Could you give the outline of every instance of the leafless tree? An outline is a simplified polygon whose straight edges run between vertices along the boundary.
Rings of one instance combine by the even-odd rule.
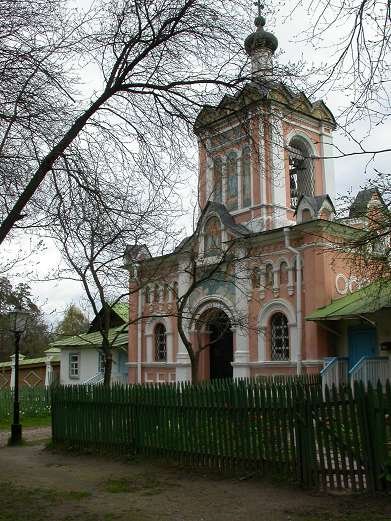
[[[367,149],[361,140],[357,138],[353,129],[357,122],[364,122],[368,133],[388,119],[390,115],[390,100],[391,12],[389,0],[352,0],[351,2],[322,0],[315,2],[305,0],[293,1],[288,16],[293,22],[303,10],[310,20],[307,29],[297,37],[313,48],[326,50],[329,56],[327,63],[321,63],[315,74],[307,77],[307,90],[310,96],[319,91],[322,95],[343,92],[348,101],[337,116],[339,125],[357,145],[357,153],[368,154],[379,152],[390,152],[389,148]]]
[[[134,155],[153,147],[168,150],[173,140],[182,143],[196,112],[208,100],[230,89],[234,90],[243,80],[240,73],[243,65],[242,41],[247,21],[236,14],[247,4],[243,1],[195,0],[136,0],[100,0],[87,12],[80,15],[69,10],[66,3],[56,0],[46,3],[21,0],[18,4],[24,7],[26,14],[9,38],[0,40],[3,49],[9,44],[11,53],[20,47],[22,56],[27,53],[33,78],[28,73],[19,75],[14,98],[7,95],[10,88],[6,83],[3,91],[8,109],[5,120],[10,122],[4,125],[1,138],[7,150],[0,159],[11,170],[16,160],[19,174],[3,195],[3,221],[0,227],[0,243],[5,238],[13,226],[23,218],[24,209],[49,172],[53,172],[74,140],[92,140],[98,133],[107,139],[122,141]],[[89,67],[96,75],[101,86],[87,99],[77,92],[77,82],[71,66],[77,60],[84,68]],[[48,30],[42,32],[44,19],[52,14],[53,21]],[[35,6],[33,19],[34,29],[27,22]],[[19,20],[17,9],[12,9],[12,20]],[[32,97],[38,103],[31,108],[27,102]],[[153,163],[155,158],[148,156],[149,163]],[[18,69],[24,65],[21,57]],[[11,139],[11,129],[17,137]],[[26,158],[26,143],[30,146]],[[33,67],[37,61],[38,73]],[[24,127],[24,110],[27,121]],[[14,122],[14,113],[19,116]]]
[[[139,171],[120,168],[125,165],[116,161],[118,150],[110,148],[103,143],[90,143],[88,150],[78,148],[74,145],[68,149],[68,153],[53,171],[53,176],[50,188],[51,197],[47,212],[49,225],[42,234],[55,240],[63,257],[63,263],[50,277],[80,282],[94,314],[97,318],[98,329],[102,337],[102,349],[105,360],[104,383],[110,384],[112,365],[112,348],[118,335],[127,329],[128,323],[113,336],[108,333],[111,328],[111,309],[114,304],[129,298],[129,287],[128,274],[123,268],[123,255],[128,244],[141,245],[146,242],[156,251],[160,251],[167,241],[171,240],[170,233],[173,229],[172,220],[180,214],[180,206],[175,198],[176,170],[156,169],[149,179],[149,169]]]

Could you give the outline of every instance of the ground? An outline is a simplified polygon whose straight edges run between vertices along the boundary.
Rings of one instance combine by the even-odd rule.
[[[198,470],[191,471],[175,465],[143,459],[116,460],[112,458],[72,454],[50,450],[45,447],[51,433],[48,427],[25,429],[26,446],[18,447],[4,447],[6,438],[3,434],[0,451],[0,521],[43,521],[55,519],[59,521],[195,521],[328,521],[391,521],[391,498],[384,496],[373,498],[367,496],[329,495],[305,491],[285,484],[253,479],[249,476],[223,477]]]

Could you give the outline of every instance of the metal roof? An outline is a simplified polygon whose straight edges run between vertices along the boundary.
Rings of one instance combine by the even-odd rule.
[[[306,317],[306,320],[316,321],[319,320],[336,320],[344,318],[355,317],[378,311],[382,309],[391,307],[391,280],[379,280],[355,292],[334,301],[330,304],[324,307],[318,309]]]
[[[83,348],[99,348],[102,344],[102,336],[100,331],[90,333],[82,334],[70,337],[64,338],[50,344],[51,347],[64,348],[72,347]],[[109,341],[113,348],[122,346],[128,344],[128,334],[127,327],[120,326],[115,328],[111,328],[108,335]]]

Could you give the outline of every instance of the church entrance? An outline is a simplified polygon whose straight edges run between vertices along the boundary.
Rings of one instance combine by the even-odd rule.
[[[231,330],[231,323],[229,317],[221,310],[213,310],[207,323],[206,328],[209,333],[209,340],[210,344],[209,349],[210,379],[228,378],[233,376],[233,368],[231,364],[233,361],[233,334]]]

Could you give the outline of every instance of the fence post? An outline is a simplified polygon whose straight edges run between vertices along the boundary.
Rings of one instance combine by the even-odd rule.
[[[372,389],[370,385],[367,389],[363,381],[354,381],[354,393],[357,404],[360,427],[363,449],[363,455],[366,455],[365,462],[367,483],[368,491],[374,493],[376,489],[376,476],[374,455],[373,446],[373,432],[374,424],[371,420],[371,413],[370,409],[371,405],[371,401],[368,397]]]
[[[305,397],[301,386],[299,386],[296,396],[297,401],[296,414],[296,446],[298,462],[298,475],[300,483],[305,487],[310,488],[314,485],[313,464],[313,440],[312,401]]]

